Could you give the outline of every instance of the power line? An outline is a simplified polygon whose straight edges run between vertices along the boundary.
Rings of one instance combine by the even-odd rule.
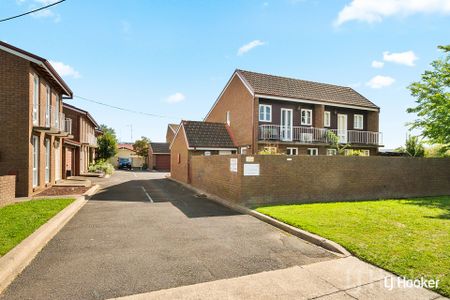
[[[59,1],[58,1],[40,8],[35,9],[18,15],[10,17],[3,19],[0,20],[0,22],[4,22],[7,21],[24,16],[30,14],[34,13],[38,11],[43,10],[61,3],[67,0],[61,0]]]
[[[90,99],[76,95],[73,96],[73,97],[93,103],[111,108],[132,113],[154,117],[170,119],[183,119],[181,118],[172,116],[168,116],[155,114],[139,111],[134,110],[116,106],[104,103],[96,100]]]

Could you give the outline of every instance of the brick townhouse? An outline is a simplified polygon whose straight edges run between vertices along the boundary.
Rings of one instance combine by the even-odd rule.
[[[71,105],[64,103],[63,106],[63,111],[68,121],[71,125],[71,131],[69,136],[64,139],[63,152],[63,159],[64,163],[63,168],[63,172],[64,176],[82,175],[88,172],[89,164],[95,160],[97,145],[97,137],[101,132],[98,124],[89,112]]]
[[[329,146],[329,132],[333,132],[338,138],[340,143],[350,145],[349,150],[359,150],[364,155],[376,155],[382,143],[382,135],[379,131],[379,116],[380,108],[352,88],[252,72],[237,69],[234,73],[205,118],[205,122],[218,122],[227,124],[230,128],[240,153],[255,154],[262,150],[293,155],[336,155],[336,150]]]
[[[0,175],[16,175],[16,196],[30,196],[52,185],[62,178],[62,150],[63,138],[69,135],[70,125],[63,113],[62,99],[72,98],[72,91],[47,60],[41,57],[0,41],[0,123],[0,133],[2,137],[0,145]]]

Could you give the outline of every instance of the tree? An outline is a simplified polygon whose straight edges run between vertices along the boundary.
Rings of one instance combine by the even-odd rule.
[[[151,141],[150,140],[149,138],[142,136],[140,140],[136,140],[134,144],[133,145],[133,149],[136,151],[137,155],[147,158],[148,156],[149,145]]]
[[[409,135],[407,139],[406,138],[405,146],[400,148],[399,151],[400,151],[409,155],[409,156],[416,157],[424,157],[425,155],[425,149],[421,140],[416,136]]]
[[[336,149],[338,155],[342,155],[345,153],[345,149],[346,149],[352,145],[348,144],[344,144],[340,143],[340,139],[338,135],[336,135],[333,131],[329,130],[326,133],[327,138],[328,142],[332,148]]]
[[[407,113],[416,113],[418,118],[409,125],[411,129],[422,129],[422,135],[429,142],[433,144],[440,144],[444,145],[444,149],[450,149],[450,45],[437,47],[445,53],[445,56],[436,60],[431,63],[432,69],[424,72],[421,76],[421,80],[413,83],[408,87],[412,93],[410,94],[416,98],[417,107],[407,109]]]
[[[99,129],[103,132],[101,136],[98,137],[97,141],[98,143],[97,158],[101,160],[106,160],[116,155],[117,153],[117,138],[114,129],[102,124]]]

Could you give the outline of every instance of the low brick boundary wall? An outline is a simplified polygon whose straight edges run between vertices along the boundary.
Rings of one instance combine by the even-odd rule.
[[[450,195],[450,159],[442,158],[379,157],[307,156],[257,155],[253,156],[232,155],[234,156],[195,156],[191,158],[191,184],[195,187],[210,193],[237,203],[249,206],[260,204],[326,202],[431,196]],[[244,164],[254,164],[259,165],[259,176],[244,176]],[[237,158],[237,172],[230,172],[230,158]]]
[[[16,177],[13,175],[8,175],[6,176],[0,176],[0,207],[4,206],[13,202],[15,198],[15,193]]]

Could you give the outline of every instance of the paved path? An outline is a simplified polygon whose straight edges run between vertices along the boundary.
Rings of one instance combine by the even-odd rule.
[[[244,300],[253,299],[332,299],[337,300],[372,299],[407,300],[443,299],[439,295],[421,288],[400,288],[394,279],[391,289],[391,281],[387,280],[387,287],[384,279],[397,278],[391,274],[369,264],[363,262],[354,257],[341,258],[343,259],[332,260],[301,266],[259,273],[230,279],[226,279],[193,285],[124,297],[120,300],[184,299],[218,299],[240,299]]]
[[[164,178],[163,174],[153,173],[120,171],[107,180],[97,180],[103,187],[55,237],[2,295],[1,299],[104,299],[154,291],[254,274],[336,259],[331,253],[298,239],[252,217],[240,214],[205,199],[196,198],[191,191]]]

